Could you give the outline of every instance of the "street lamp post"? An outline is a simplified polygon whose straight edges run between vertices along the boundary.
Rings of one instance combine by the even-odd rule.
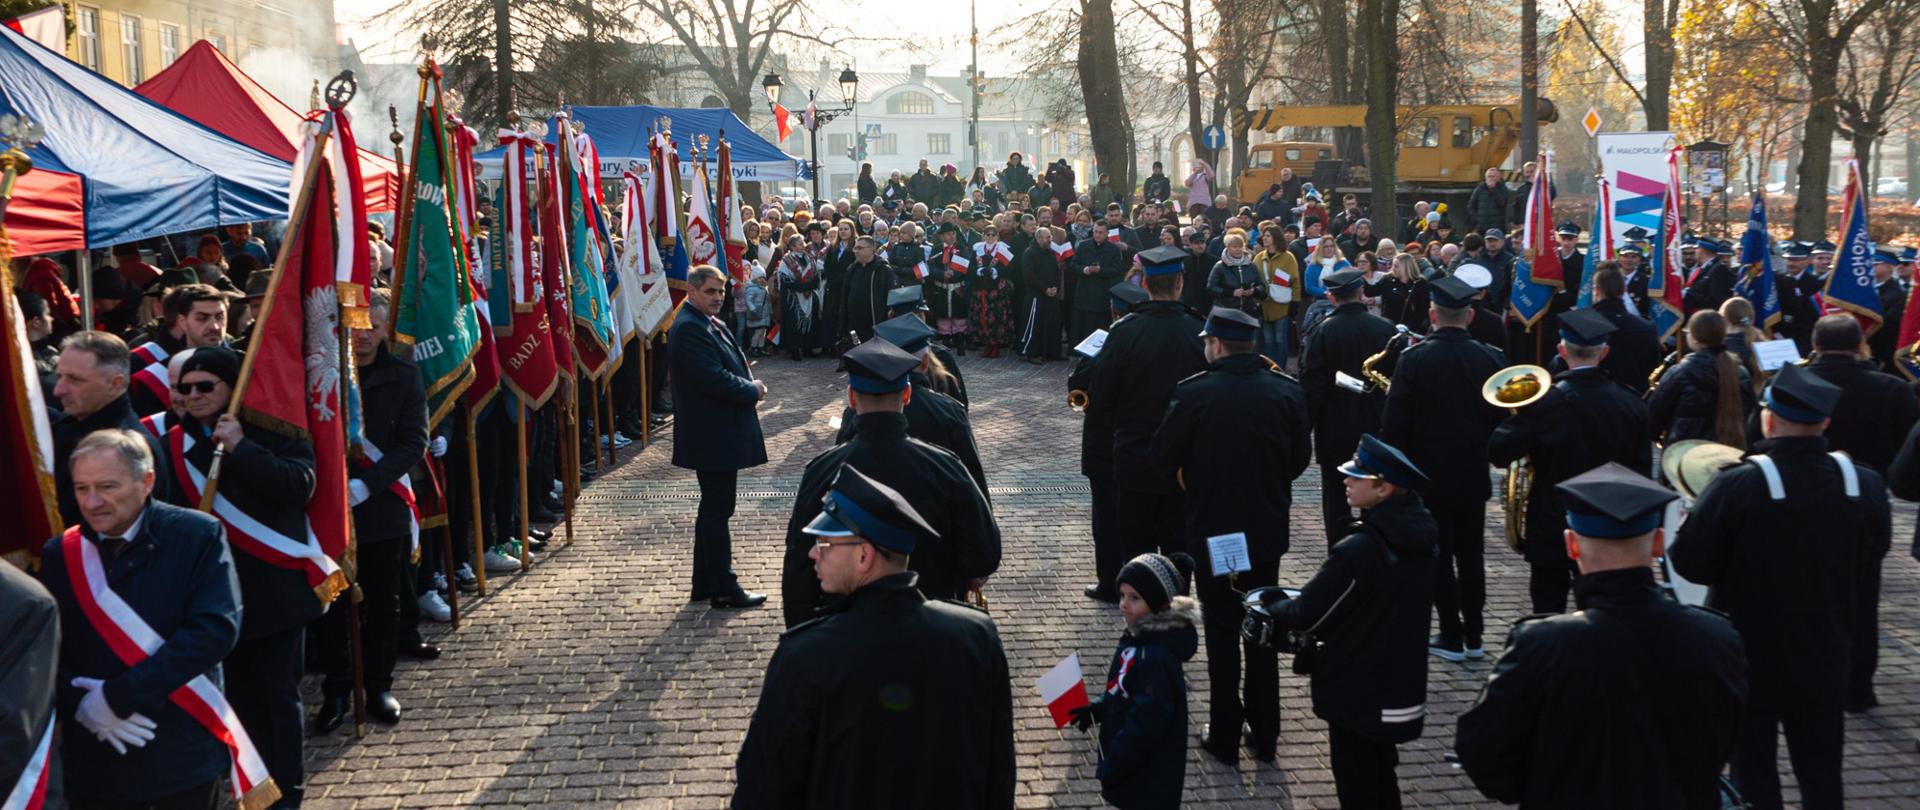
[[[823,110],[816,107],[814,90],[808,92],[811,121],[802,121],[808,126],[811,173],[811,186],[812,198],[809,202],[809,208],[819,199],[819,175],[823,165],[818,151],[818,129],[840,116],[853,112],[855,107],[858,79],[857,73],[848,67],[839,75],[839,83],[842,88],[844,107]],[[781,76],[776,73],[768,73],[762,80],[763,89],[770,105],[777,102],[782,86]]]

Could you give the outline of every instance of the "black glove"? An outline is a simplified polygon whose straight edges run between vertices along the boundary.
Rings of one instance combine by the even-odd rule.
[[[1078,707],[1069,711],[1070,722],[1077,730],[1086,731],[1099,721],[1097,711],[1100,701],[1095,701],[1086,706]]]

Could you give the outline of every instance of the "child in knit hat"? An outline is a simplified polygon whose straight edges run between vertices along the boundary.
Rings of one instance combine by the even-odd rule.
[[[1172,555],[1143,554],[1126,563],[1118,576],[1119,608],[1127,624],[1110,665],[1106,690],[1092,705],[1074,712],[1074,724],[1084,730],[1097,721],[1100,725],[1100,761],[1096,771],[1105,801],[1119,808],[1175,808],[1181,804],[1187,755],[1187,691],[1182,664],[1193,657],[1198,647],[1199,604],[1187,594],[1195,562],[1187,554],[1177,552]]]

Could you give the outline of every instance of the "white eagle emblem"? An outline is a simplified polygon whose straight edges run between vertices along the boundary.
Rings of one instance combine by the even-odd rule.
[[[309,411],[319,422],[332,421],[336,415],[340,392],[340,352],[338,296],[334,285],[326,284],[310,290],[303,302],[305,334],[304,365]]]

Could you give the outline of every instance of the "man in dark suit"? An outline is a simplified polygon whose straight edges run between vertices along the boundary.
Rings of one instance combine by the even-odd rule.
[[[1874,363],[1881,371],[1894,370],[1893,356],[1896,349],[1900,348],[1896,343],[1908,295],[1906,285],[1893,273],[1901,262],[1896,252],[1886,246],[1874,250],[1873,265],[1874,283],[1883,325],[1868,341]]]
[[[1591,310],[1605,316],[1615,329],[1608,337],[1607,350],[1598,366],[1611,381],[1628,389],[1638,396],[1644,395],[1650,384],[1649,377],[1661,360],[1660,341],[1650,321],[1627,311],[1625,279],[1617,262],[1603,262],[1595,269]],[[1557,376],[1569,367],[1563,358],[1555,357],[1546,367]]]
[[[1336,466],[1351,456],[1362,434],[1377,432],[1385,395],[1362,382],[1340,384],[1340,373],[1355,381],[1362,380],[1362,365],[1367,358],[1381,351],[1395,331],[1392,323],[1369,313],[1360,298],[1364,281],[1358,272],[1347,269],[1321,278],[1336,309],[1308,335],[1300,375],[1314,432],[1315,454],[1321,465],[1323,517],[1329,544],[1344,536],[1345,524],[1351,516],[1344,492],[1343,476]]]
[[[755,407],[766,396],[766,385],[752,376],[743,352],[717,316],[725,300],[726,277],[712,266],[702,265],[690,270],[687,295],[669,332],[669,359],[676,414],[673,465],[696,471],[701,493],[695,526],[692,599],[707,599],[713,608],[753,607],[765,602],[766,596],[742,589],[731,567],[729,522],[733,514],[738,470],[766,463],[767,455]]]
[[[53,390],[62,415],[52,423],[55,477],[61,521],[69,526],[80,522],[81,514],[72,492],[68,456],[81,440],[97,430],[117,428],[141,431],[141,424],[129,396],[130,348],[118,337],[98,330],[72,334],[63,341],[57,366],[59,379]],[[166,469],[156,469],[155,489],[157,500],[170,498],[172,474]],[[164,458],[159,437],[143,432],[152,457]]]
[[[219,520],[151,499],[155,463],[144,440],[133,431],[108,428],[90,435],[73,451],[73,485],[84,521],[43,547],[40,580],[58,601],[63,630],[55,696],[58,716],[66,723],[59,754],[66,777],[66,799],[74,806],[211,807],[230,766],[227,748],[210,728],[170,697],[197,678],[208,678],[217,693],[222,680],[222,661],[240,637],[241,605],[234,564]],[[100,593],[76,593],[73,563],[93,557],[101,568],[102,583],[164,642],[133,667],[114,650],[81,600],[98,601]],[[264,782],[244,799],[248,806],[265,806],[278,797],[271,782]]]
[[[1069,336],[1069,345],[1076,345],[1097,330],[1110,327],[1107,289],[1122,279],[1127,270],[1125,252],[1108,240],[1109,227],[1104,219],[1093,222],[1090,238],[1076,245],[1070,271],[1077,279],[1073,294],[1073,313]]]

